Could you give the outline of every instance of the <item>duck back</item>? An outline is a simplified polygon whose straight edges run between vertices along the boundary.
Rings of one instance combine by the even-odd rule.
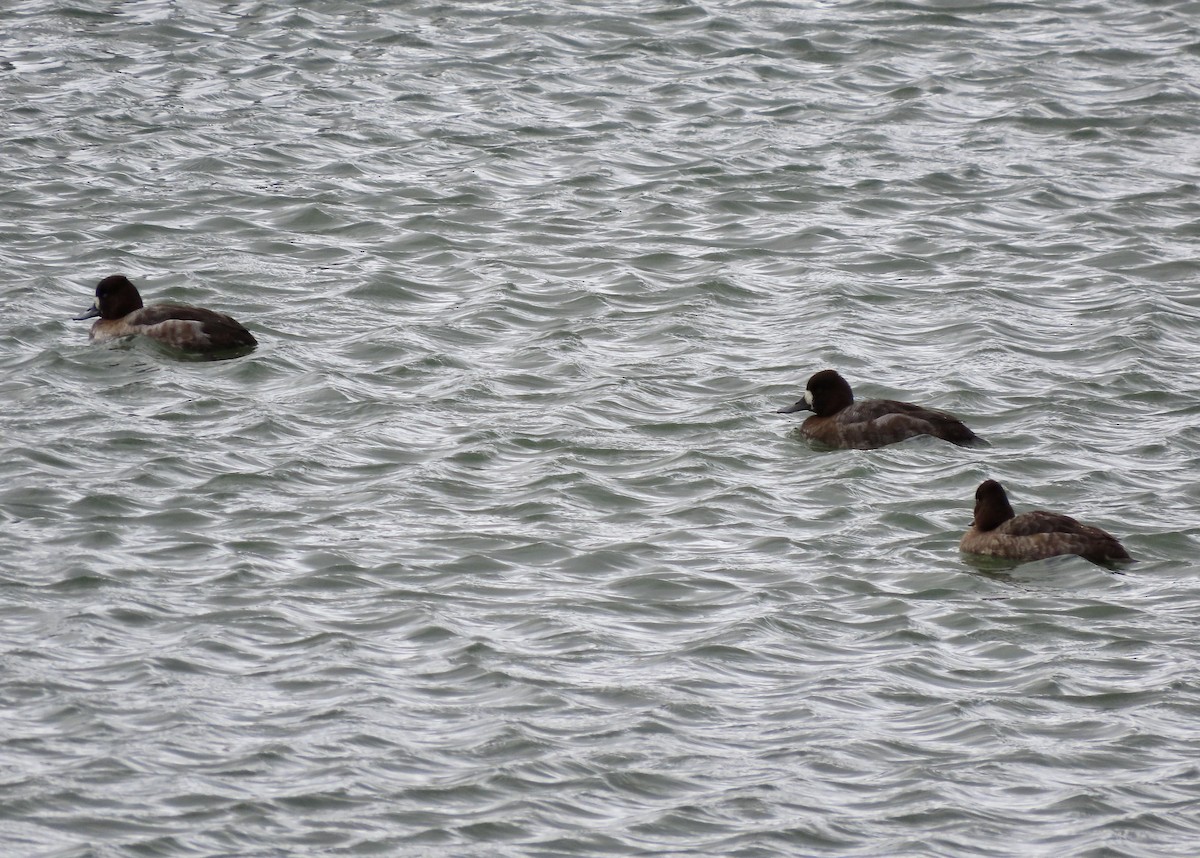
[[[968,446],[982,443],[976,434],[957,418],[948,413],[901,401],[876,399],[857,401],[828,417],[809,417],[802,426],[802,430],[811,438],[833,446],[860,449],[870,449],[888,445],[921,435],[929,435],[962,446]]]

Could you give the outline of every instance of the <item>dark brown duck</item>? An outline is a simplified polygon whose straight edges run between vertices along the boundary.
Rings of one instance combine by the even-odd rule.
[[[249,331],[230,316],[212,310],[167,302],[145,306],[136,286],[123,275],[112,275],[101,280],[96,288],[93,306],[74,320],[82,320],[99,317],[91,328],[90,338],[98,343],[129,336],[144,336],[179,350],[208,354],[251,350],[258,344]]]
[[[922,435],[929,435],[962,446],[971,446],[985,443],[957,418],[946,412],[901,401],[876,399],[855,401],[850,385],[835,370],[825,370],[815,374],[809,379],[802,399],[777,413],[792,413],[805,410],[815,412],[801,424],[801,432],[808,438],[832,447],[851,449],[873,449]]]
[[[973,524],[960,541],[961,552],[1025,561],[1037,560],[1060,555],[1078,555],[1097,564],[1128,561],[1132,558],[1116,538],[1099,528],[1084,524],[1067,515],[1039,510],[1015,515],[1003,487],[996,480],[985,480],[976,490]]]

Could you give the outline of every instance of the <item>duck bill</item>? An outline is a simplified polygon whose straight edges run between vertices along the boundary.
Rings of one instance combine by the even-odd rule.
[[[80,315],[71,318],[74,320],[79,321],[94,318],[100,315],[99,309],[95,304]]]
[[[787,414],[810,410],[812,409],[807,402],[803,399],[790,406],[777,410],[776,413]]]

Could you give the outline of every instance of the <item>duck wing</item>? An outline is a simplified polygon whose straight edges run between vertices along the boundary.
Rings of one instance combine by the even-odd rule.
[[[1102,529],[1082,523],[1067,515],[1040,510],[1036,510],[1018,515],[995,528],[994,532],[1016,538],[1025,537],[1031,538],[1031,543],[1043,547],[1046,557],[1055,554],[1076,554],[1094,562],[1103,562],[1109,560],[1129,560],[1130,556],[1117,539]]]
[[[1100,529],[1084,524],[1067,515],[1040,510],[1023,513],[1005,521],[995,528],[995,532],[1016,536],[1026,536],[1042,533],[1065,533],[1087,535],[1104,534]]]
[[[901,401],[876,399],[855,402],[836,415],[837,422],[847,428],[851,424],[870,423],[876,427],[875,432],[898,441],[914,436],[928,434],[959,445],[970,445],[980,441],[979,437],[956,417],[946,412]]]

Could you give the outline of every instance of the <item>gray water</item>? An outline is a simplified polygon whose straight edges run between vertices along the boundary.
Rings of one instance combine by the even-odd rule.
[[[24,0],[0,10],[0,681],[0,852],[16,856],[595,856],[1195,855],[1200,838],[1200,432],[1200,5],[1193,2],[1054,4],[981,2],[235,3]],[[992,445],[966,450],[926,438],[875,451],[816,450],[775,409],[795,401],[812,371],[837,367],[863,396],[901,397],[954,411]],[[262,342],[249,358],[191,363],[143,342],[93,346],[79,321],[97,279],[127,273],[150,300],[177,299],[232,313]],[[1062,510],[1117,534],[1140,562],[1118,573],[1070,557],[1012,567],[968,563],[957,551],[979,480],[1004,481],[1016,508]]]

